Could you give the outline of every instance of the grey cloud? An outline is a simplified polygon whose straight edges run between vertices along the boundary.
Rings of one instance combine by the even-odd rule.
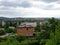
[[[17,17],[22,16],[24,15],[20,12],[18,12],[13,9],[7,8],[9,9],[4,8],[0,8],[0,16],[4,16],[11,17]]]
[[[11,10],[12,11],[7,10],[6,12],[6,10],[2,10],[1,12],[0,10],[0,16],[7,17],[20,17],[25,15],[20,12],[16,12]]]
[[[5,11],[0,11],[0,14],[7,15],[15,14],[13,12]]]
[[[2,10],[2,12],[0,9],[0,15],[17,15],[21,13],[16,12],[11,11],[13,10],[10,11],[6,10]]]
[[[52,5],[48,5],[44,7],[42,7],[42,9],[47,10],[60,10],[60,8],[54,8],[54,6]]]
[[[0,11],[3,10],[14,10],[8,7],[2,7],[1,9],[0,7]]]
[[[53,9],[53,5],[50,5],[43,7],[43,9],[48,10]]]
[[[31,6],[30,3],[29,3],[25,1],[21,3],[21,6],[26,7],[30,7]]]
[[[42,1],[48,3],[57,1],[59,0],[39,0],[37,1]]]
[[[19,2],[21,3],[15,2],[17,3],[13,2],[3,1],[1,2],[0,3],[1,3],[0,6],[4,5],[2,6],[13,7],[30,7],[30,3],[29,3],[26,1],[21,2],[23,3]]]

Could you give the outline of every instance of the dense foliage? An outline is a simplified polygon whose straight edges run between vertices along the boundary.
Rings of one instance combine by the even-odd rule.
[[[35,37],[31,38],[28,38],[22,35],[18,35],[3,37],[5,38],[0,38],[0,45],[60,45],[60,20],[56,20],[55,18],[51,18],[53,19],[49,19],[47,23],[43,24],[42,28],[44,28],[41,30],[45,30],[43,31],[39,31],[42,29],[40,29],[41,25],[40,27],[38,21],[37,23],[37,27],[34,29],[38,31],[35,31]],[[12,30],[8,30],[4,32],[9,32],[7,33],[15,32]],[[3,31],[0,31],[0,33],[3,33]]]

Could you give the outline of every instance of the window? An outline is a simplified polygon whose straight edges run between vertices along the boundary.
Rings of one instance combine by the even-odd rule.
[[[29,29],[28,27],[27,30]]]

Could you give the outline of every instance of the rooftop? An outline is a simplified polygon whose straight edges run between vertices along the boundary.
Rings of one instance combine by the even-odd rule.
[[[19,27],[34,27],[30,25],[19,25],[21,26],[16,26]]]

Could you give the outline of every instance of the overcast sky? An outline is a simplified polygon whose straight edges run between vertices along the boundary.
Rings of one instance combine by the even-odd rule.
[[[60,0],[0,0],[0,17],[60,17]]]

